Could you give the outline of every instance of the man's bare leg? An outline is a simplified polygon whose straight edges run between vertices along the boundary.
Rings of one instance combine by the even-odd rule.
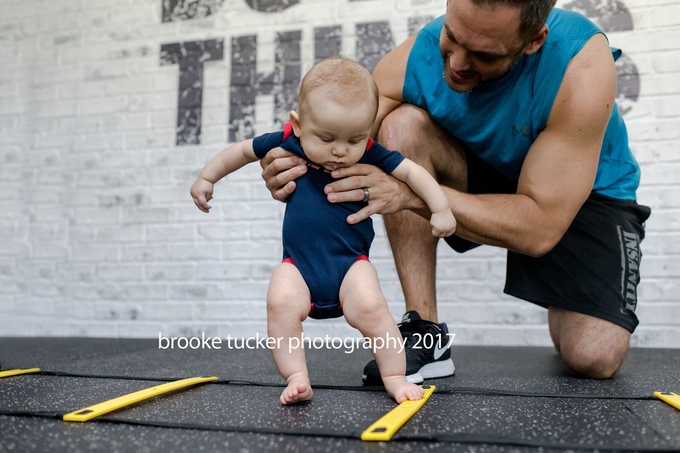
[[[630,334],[626,329],[611,322],[583,314],[556,307],[549,307],[548,319],[551,337],[558,352],[568,368],[580,376],[593,379],[608,379],[618,370],[626,355],[629,346]]]
[[[411,105],[403,104],[384,119],[379,132],[378,140],[385,148],[398,150],[407,157],[425,168],[442,184],[463,191],[467,190],[467,171],[465,155],[461,144],[446,131],[432,120],[426,111]],[[401,212],[383,216],[387,234],[394,257],[397,271],[405,297],[406,311],[416,310],[424,320],[438,322],[436,303],[436,250],[439,239],[432,236],[429,221],[410,211]]]

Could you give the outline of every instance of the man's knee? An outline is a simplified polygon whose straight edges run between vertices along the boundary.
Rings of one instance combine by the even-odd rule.
[[[380,127],[377,138],[379,143],[390,149],[397,149],[408,157],[411,158],[415,157],[410,151],[416,152],[416,147],[411,145],[416,144],[421,137],[431,125],[432,121],[427,112],[416,106],[408,104],[403,104],[388,114],[383,120]]]
[[[402,104],[383,119],[378,135],[378,142],[389,149],[397,150],[406,157],[428,170],[441,184],[463,191],[467,191],[467,162],[463,143],[454,137],[443,127],[434,121],[427,111],[409,104]]]
[[[567,367],[579,376],[594,379],[608,379],[618,370],[626,355],[630,339],[630,333],[622,327],[607,320],[557,307],[550,306],[548,316],[550,334],[557,350]]]
[[[581,341],[574,342],[560,342],[559,347],[559,352],[566,366],[573,372],[579,376],[591,379],[607,379],[613,376],[615,372],[619,369],[626,355],[629,343],[613,345],[609,347],[596,347],[591,344],[585,344]]]

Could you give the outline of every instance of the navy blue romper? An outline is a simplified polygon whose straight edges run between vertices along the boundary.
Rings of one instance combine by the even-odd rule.
[[[286,207],[283,224],[283,259],[297,267],[308,286],[311,296],[311,306],[309,316],[316,319],[333,318],[343,316],[339,300],[339,290],[345,275],[353,263],[360,259],[367,259],[374,234],[371,218],[354,225],[347,224],[347,217],[363,208],[366,202],[329,203],[323,188],[336,180],[321,166],[309,161],[302,150],[299,139],[292,133],[292,123],[287,123],[283,131],[264,134],[253,139],[253,149],[258,158],[263,158],[268,151],[279,146],[306,160],[309,168],[306,174],[296,179],[296,189],[286,200]],[[369,139],[366,151],[359,162],[374,165],[389,174],[405,159],[399,152],[389,150]]]

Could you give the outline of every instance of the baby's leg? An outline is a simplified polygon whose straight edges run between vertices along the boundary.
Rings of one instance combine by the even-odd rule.
[[[385,299],[380,288],[377,272],[370,262],[363,260],[354,263],[343,280],[340,291],[340,300],[342,304],[344,316],[349,324],[359,330],[364,337],[368,337],[374,339],[381,338],[386,341],[382,348],[371,349],[378,365],[383,382],[388,393],[399,403],[407,400],[415,400],[421,398],[424,393],[421,387],[408,382],[405,377],[406,363],[405,354],[401,347],[402,336],[389,310]],[[373,340],[372,345],[377,344]]]
[[[280,397],[281,403],[285,405],[311,399],[312,391],[307,371],[304,348],[300,340],[302,332],[302,321],[307,317],[310,306],[310,294],[306,283],[298,270],[294,265],[287,263],[281,263],[275,270],[271,278],[267,296],[267,315],[268,335],[276,340],[276,347],[271,349],[274,360],[279,372],[288,384]]]

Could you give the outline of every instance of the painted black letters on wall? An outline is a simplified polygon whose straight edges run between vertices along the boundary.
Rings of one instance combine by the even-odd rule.
[[[165,44],[161,46],[161,65],[179,64],[179,85],[176,145],[200,144],[203,80],[203,62],[213,60],[223,60],[223,40],[214,40],[195,41],[180,43]]]

